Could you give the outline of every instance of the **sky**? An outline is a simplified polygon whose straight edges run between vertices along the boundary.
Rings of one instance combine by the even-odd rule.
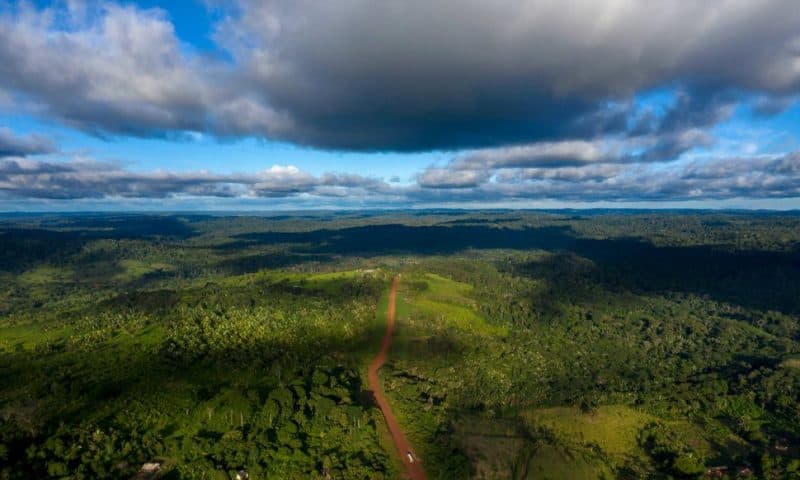
[[[795,0],[716,0],[676,2],[672,0],[408,0],[401,2],[342,0],[0,1],[0,211],[255,210],[394,208],[689,208],[800,209],[800,13]]]

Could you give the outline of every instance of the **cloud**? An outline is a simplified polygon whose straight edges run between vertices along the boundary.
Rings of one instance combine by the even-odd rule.
[[[752,104],[752,108],[754,113],[759,116],[770,116],[778,114],[784,111],[797,102],[797,95],[792,95],[776,96],[764,95],[755,99]]]
[[[223,136],[257,135],[263,137],[278,136],[272,131],[286,121],[266,103],[258,101],[240,88],[237,71],[222,60],[196,54],[177,37],[173,26],[163,11],[156,9],[143,10],[108,2],[87,3],[69,2],[38,11],[25,2],[0,17],[0,86],[20,99],[19,104],[32,112],[97,135],[121,135],[169,137],[182,137],[200,132]]]
[[[503,170],[487,181],[471,188],[445,189],[419,188],[408,193],[409,197],[421,202],[432,203],[495,202],[529,200],[549,200],[587,202],[604,201],[625,201],[648,202],[698,200],[721,200],[737,198],[763,199],[768,198],[787,198],[800,196],[800,153],[794,152],[785,155],[697,159],[664,165],[644,164],[595,164],[578,167],[548,168],[526,168]]]
[[[618,170],[607,166],[618,164],[664,163],[677,161],[687,152],[699,147],[709,147],[715,140],[703,130],[690,129],[683,131],[664,133],[660,135],[645,135],[619,139],[585,141],[581,140],[569,140],[558,142],[543,142],[525,145],[476,150],[455,156],[445,167],[430,166],[417,175],[418,184],[424,188],[462,188],[473,187],[489,181],[496,173],[505,178],[519,178],[526,175],[555,178],[559,176],[581,174],[589,171],[606,172]],[[559,173],[545,174],[545,170],[553,170]],[[520,169],[530,172],[523,175]]]
[[[669,162],[679,159],[685,153],[699,147],[711,147],[716,140],[704,130],[693,128],[687,130],[656,136],[643,137],[638,141],[634,140],[631,144],[640,146],[641,150],[633,153],[629,152],[619,157],[617,162],[610,159],[610,163],[647,163]]]
[[[800,91],[797,51],[800,46],[800,13],[794,0],[716,0],[700,2],[617,0],[554,0],[485,2],[476,0],[411,1],[400,4],[362,0],[317,1],[311,0],[243,0],[217,3],[222,19],[213,27],[218,52],[201,54],[180,40],[165,13],[112,3],[65,2],[67,6],[38,9],[23,2],[0,13],[0,91],[39,114],[99,135],[180,136],[196,131],[223,137],[254,136],[331,149],[415,151],[495,147],[614,136],[670,135],[693,129],[705,129],[726,118],[737,104],[756,96],[767,111]],[[671,108],[655,113],[635,99],[638,93],[666,87],[680,92]]]
[[[497,176],[498,182],[505,183],[523,182],[529,180],[553,180],[574,182],[601,181],[618,176],[625,170],[624,166],[611,164],[601,164],[579,167],[569,167],[553,169],[545,168],[528,168],[513,170],[507,170],[500,172]]]
[[[5,88],[26,96],[42,113],[87,131],[145,135],[158,135],[174,132],[206,129],[205,103],[210,94],[206,79],[199,76],[182,53],[171,23],[158,10],[142,11],[109,3],[88,12],[82,2],[69,2],[67,10],[51,9],[36,11],[27,4],[21,4],[17,15],[6,14],[0,20],[0,83]]]
[[[425,188],[462,188],[475,187],[483,183],[489,179],[490,175],[487,170],[476,170],[437,168],[430,167],[417,175],[417,181],[419,185]]]
[[[50,139],[41,135],[31,135],[23,137],[15,135],[10,129],[6,128],[0,127],[0,158],[7,157],[22,157],[30,155],[36,155],[56,152],[56,148],[54,142]]]
[[[89,159],[77,159],[67,162],[46,162],[20,158],[0,159],[0,192],[19,198],[68,199],[95,198],[164,198],[180,196],[209,197],[256,197],[285,198],[303,194],[321,197],[372,193],[385,193],[384,183],[380,180],[357,175],[328,173],[318,177],[302,171],[293,166],[275,166],[257,173],[224,175],[205,171],[183,172],[156,171],[143,173],[131,171],[116,163],[100,162]]]
[[[253,185],[253,190],[258,196],[279,197],[295,194],[308,191],[318,184],[318,180],[310,174],[301,171],[296,167],[275,165],[269,169],[261,172],[258,179]]]
[[[314,175],[289,165],[276,165],[258,172],[223,174],[205,171],[173,172],[159,170],[147,172],[131,171],[121,164],[79,158],[64,162],[41,161],[28,158],[8,158],[0,160],[0,197],[7,199],[40,199],[72,201],[86,199],[122,201],[128,199],[228,199],[254,202],[291,200],[295,204],[311,201],[331,206],[357,203],[362,206],[458,205],[473,202],[506,202],[555,201],[588,202],[719,200],[738,198],[762,199],[800,197],[800,151],[784,155],[707,158],[694,158],[663,164],[600,163],[552,168],[504,168],[492,173],[443,168],[422,170],[415,185],[392,185],[382,180],[344,172]]]
[[[652,127],[653,133],[666,134],[698,129],[712,126],[730,117],[736,104],[740,99],[736,93],[727,89],[715,90],[707,87],[690,90],[679,90],[676,94],[674,99],[662,116],[654,121]]]
[[[467,154],[455,160],[455,166],[460,169],[489,168],[540,167],[557,167],[577,165],[601,161],[608,158],[611,153],[606,150],[598,142],[578,141],[549,142],[495,149],[482,150]]]
[[[362,0],[345,0],[337,2],[239,0],[239,14],[233,14],[219,27],[218,39],[232,51],[250,80],[250,88],[263,94],[275,109],[287,113],[294,125],[285,135],[294,142],[333,148],[420,150],[443,148],[465,148],[545,141],[626,131],[628,120],[637,113],[630,103],[633,93],[664,86],[680,86],[684,93],[679,104],[658,123],[662,131],[700,127],[723,117],[725,109],[743,90],[779,94],[798,90],[800,76],[796,63],[800,14],[791,0],[686,2],[621,0],[515,1],[411,1],[400,5]]]

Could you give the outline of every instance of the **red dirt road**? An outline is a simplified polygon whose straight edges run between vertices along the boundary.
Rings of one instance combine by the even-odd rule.
[[[394,443],[399,453],[406,470],[407,476],[412,480],[425,480],[426,476],[418,458],[417,458],[396,419],[386,399],[378,377],[378,371],[384,364],[392,342],[395,319],[395,310],[396,294],[399,281],[398,277],[393,278],[388,301],[387,326],[381,345],[380,351],[370,364],[368,372],[368,378],[369,388],[373,393],[376,401],[385,419]],[[409,452],[414,457],[413,462],[409,460]]]

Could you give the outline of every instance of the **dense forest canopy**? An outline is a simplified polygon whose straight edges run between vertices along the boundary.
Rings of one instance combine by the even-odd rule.
[[[387,365],[381,370],[383,386],[430,478],[797,478],[800,466],[800,216],[791,213],[650,211],[429,211],[298,213],[275,215],[139,214],[7,215],[0,217],[0,478],[132,478],[145,462],[159,462],[158,478],[234,478],[243,470],[252,478],[402,478],[401,466],[366,382],[366,370],[384,332],[389,282],[400,273],[397,329]]]

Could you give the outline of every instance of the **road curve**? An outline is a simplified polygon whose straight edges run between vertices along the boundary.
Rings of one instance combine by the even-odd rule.
[[[387,401],[378,377],[378,371],[385,363],[392,341],[395,322],[395,306],[397,289],[400,277],[395,276],[392,281],[388,302],[386,331],[382,340],[380,351],[370,364],[368,372],[369,389],[373,392],[376,403],[382,412],[394,443],[399,453],[408,477],[412,480],[425,480],[426,476],[418,458],[414,454],[410,444],[406,438],[395,417]],[[413,462],[409,458],[410,453],[413,457]]]

